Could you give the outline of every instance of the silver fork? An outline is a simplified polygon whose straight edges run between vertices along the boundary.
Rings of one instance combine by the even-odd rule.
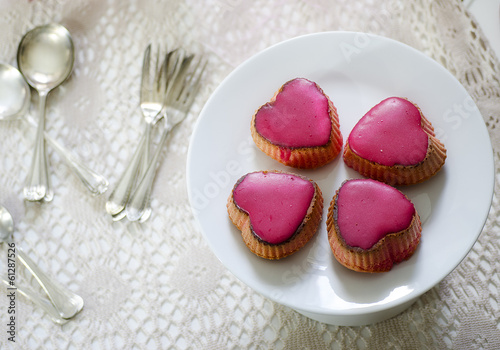
[[[151,69],[151,43],[146,49],[144,55],[141,81],[140,96],[140,106],[145,122],[145,129],[135,152],[113,191],[110,195],[106,204],[106,211],[111,215],[115,221],[122,219],[125,215],[124,209],[128,200],[138,174],[142,174],[146,169],[149,156],[149,148],[151,131],[152,127],[162,116],[162,110],[166,102],[166,98],[169,84],[167,67],[169,63],[168,60],[171,56],[167,55],[161,65],[160,60],[159,51],[155,58],[155,62]]]
[[[157,170],[159,166],[159,158],[164,144],[171,130],[183,120],[185,119],[193,103],[201,84],[201,77],[206,67],[207,61],[200,58],[191,65],[194,59],[194,55],[184,57],[180,70],[168,99],[166,110],[164,130],[156,150],[147,170],[132,196],[127,206],[126,211],[127,218],[131,221],[145,222],[151,216],[151,209],[149,204],[152,187]],[[189,70],[190,66],[194,67]]]

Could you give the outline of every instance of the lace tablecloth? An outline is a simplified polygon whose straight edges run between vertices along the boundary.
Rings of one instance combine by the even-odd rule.
[[[375,1],[237,0],[130,0],[0,0],[0,61],[15,65],[17,45],[23,34],[34,26],[54,21],[65,25],[73,35],[76,48],[75,68],[70,79],[49,96],[46,127],[49,134],[63,144],[93,169],[105,175],[113,186],[122,172],[142,133],[143,123],[138,106],[142,55],[147,43],[181,43],[189,50],[207,52],[209,64],[200,93],[187,119],[172,135],[153,192],[153,216],[144,224],[114,223],[103,209],[108,195],[92,197],[55,152],[49,151],[55,197],[52,203],[28,203],[23,201],[22,189],[31,158],[34,129],[19,122],[3,122],[0,126],[0,203],[11,211],[16,221],[15,240],[43,269],[84,298],[84,310],[63,326],[55,325],[43,311],[22,297],[18,296],[16,343],[8,341],[6,308],[9,302],[5,292],[0,293],[0,349],[163,349],[167,348],[218,349],[352,349],[496,349],[500,348],[500,226],[498,219],[500,208],[496,195],[485,227],[473,249],[455,270],[401,315],[374,325],[357,327],[332,326],[313,321],[286,307],[266,299],[236,279],[214,256],[198,229],[188,203],[185,171],[188,146],[194,124],[203,105],[224,77],[246,59],[273,44],[300,35],[322,31],[348,30],[375,33],[401,41],[427,54],[448,69],[465,87],[478,105],[490,132],[497,164],[499,156],[500,66],[477,24],[458,0]],[[27,275],[25,283],[34,284]]]

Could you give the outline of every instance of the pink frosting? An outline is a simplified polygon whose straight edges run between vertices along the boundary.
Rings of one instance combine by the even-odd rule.
[[[370,179],[358,179],[346,181],[340,188],[336,202],[337,208],[337,223],[339,231],[347,244],[353,247],[358,247],[364,249],[369,249],[381,239],[388,234],[402,231],[410,226],[415,210],[414,205],[399,190],[386,184]]]
[[[311,147],[324,145],[329,141],[331,130],[331,123],[328,100],[315,83],[303,78],[297,78],[284,84],[282,89],[277,95],[275,101],[263,105],[258,111],[255,118],[255,126],[258,133],[275,145],[295,148],[300,147]]]
[[[376,163],[388,166],[392,166],[398,164],[407,166],[417,164],[425,159],[428,146],[428,136],[421,127],[421,117],[419,109],[412,103],[405,99],[396,97],[391,97],[382,101],[365,114],[352,130],[349,136],[348,141],[351,148],[357,155]]]
[[[246,175],[236,186],[233,192],[234,203],[241,209],[249,214],[252,230],[261,240],[273,244],[283,243],[295,233],[304,219],[313,198],[315,190],[312,183],[297,176],[282,173],[260,172],[254,172]]]

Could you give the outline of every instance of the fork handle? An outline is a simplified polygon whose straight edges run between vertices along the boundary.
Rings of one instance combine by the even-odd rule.
[[[106,204],[106,210],[111,216],[112,214],[114,220],[118,220],[124,217],[119,214],[122,213],[126,206],[141,163],[147,139],[145,133],[144,133],[141,138],[134,154],[128,166],[125,170],[114,189],[110,195]]]
[[[143,137],[145,138],[144,145],[142,151],[142,155],[141,157],[142,161],[140,162],[139,169],[137,174],[137,178],[139,178],[145,174],[149,165],[150,157],[150,152],[151,136],[153,125],[152,123],[148,122],[145,125],[144,133]]]
[[[150,196],[155,177],[159,164],[159,160],[162,150],[170,131],[172,130],[173,126],[167,122],[165,129],[153,156],[146,171],[143,176],[139,184],[132,195],[127,205],[126,212],[127,218],[131,221],[137,221],[144,222],[151,216],[151,210],[149,203]]]
[[[67,319],[74,317],[78,312],[82,310],[84,303],[82,298],[63,287],[55,281],[50,279],[18,246],[16,250],[17,257],[36,279],[47,294],[56,309],[62,318]]]

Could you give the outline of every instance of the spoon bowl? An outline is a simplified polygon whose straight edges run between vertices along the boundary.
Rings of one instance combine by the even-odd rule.
[[[51,201],[53,197],[48,170],[48,161],[45,148],[44,133],[46,99],[49,92],[64,82],[72,71],[74,62],[74,45],[70,34],[67,29],[58,24],[52,23],[37,27],[26,33],[19,44],[17,56],[18,67],[28,83],[38,92],[39,98],[38,114],[39,119],[32,162],[24,191],[25,199],[31,201]]]
[[[15,120],[23,116],[27,111],[29,107],[31,94],[29,87],[21,73],[14,67],[4,63],[0,63],[0,120],[5,121]]]
[[[22,39],[19,45],[17,59],[19,68],[30,85],[38,91],[49,91],[55,88],[64,82],[68,77],[73,69],[74,59],[74,45],[70,34],[66,28],[61,25],[54,23],[37,27],[28,32]]]
[[[24,252],[19,246],[15,245],[12,247],[9,245],[15,252],[18,259],[36,279],[49,298],[61,318],[68,319],[73,317],[82,310],[84,303],[82,298],[61,285],[56,281],[50,279]],[[14,225],[14,221],[9,211],[4,207],[0,205],[0,243],[12,243],[13,239]]]
[[[14,231],[14,223],[13,219],[11,215],[7,210],[7,209],[2,206],[0,206],[0,242],[10,242],[12,239],[12,235]]]

